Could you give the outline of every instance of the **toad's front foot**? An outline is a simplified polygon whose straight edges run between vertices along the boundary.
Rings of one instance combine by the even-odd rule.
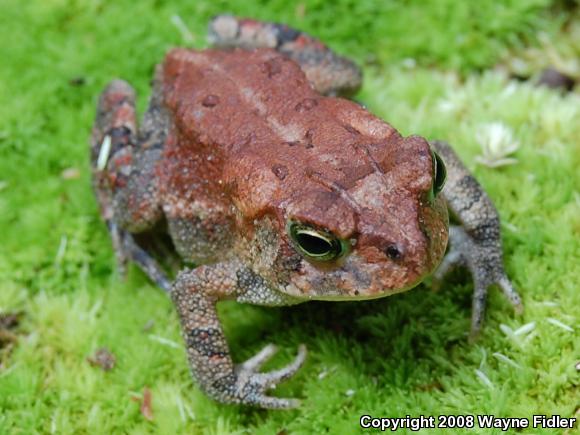
[[[242,364],[236,365],[234,371],[235,377],[233,377],[234,381],[230,386],[223,386],[226,393],[226,397],[221,397],[226,401],[257,406],[264,408],[275,409],[286,409],[298,407],[300,403],[299,399],[295,399],[272,397],[265,394],[267,390],[275,388],[277,384],[293,376],[304,363],[307,354],[305,345],[300,345],[298,353],[293,362],[282,368],[265,373],[257,372],[261,367],[277,350],[275,345],[269,344],[257,354]]]
[[[470,270],[474,282],[473,305],[470,339],[475,339],[481,330],[483,321],[488,288],[494,284],[498,285],[514,307],[518,314],[523,313],[523,305],[520,297],[513,287],[504,270],[501,251],[495,243],[491,244],[483,243],[467,233],[461,226],[451,226],[450,231],[450,248],[442,263],[434,275],[434,286],[438,287],[445,274],[457,266],[465,266]]]
[[[276,351],[276,347],[270,344],[253,357],[241,364],[234,364],[216,310],[216,303],[221,300],[237,298],[255,291],[259,295],[265,296],[268,290],[260,279],[247,280],[242,278],[248,274],[246,267],[236,261],[208,265],[204,265],[192,270],[187,269],[179,273],[173,285],[171,295],[181,320],[182,332],[187,348],[188,357],[193,374],[199,385],[208,395],[223,403],[243,404],[273,409],[282,409],[293,408],[299,405],[299,400],[267,396],[267,390],[275,388],[277,384],[291,377],[302,365],[306,357],[306,347],[300,344],[298,353],[293,362],[280,369],[260,374],[259,369]]]
[[[434,275],[434,285],[437,287],[445,274],[455,266],[466,266],[471,272],[474,282],[473,307],[470,338],[473,340],[481,330],[484,316],[487,291],[491,285],[497,284],[513,305],[519,314],[524,310],[520,297],[513,287],[504,270],[500,231],[500,219],[497,211],[482,187],[462,163],[449,145],[440,141],[433,141],[432,145],[443,158],[447,167],[447,180],[443,193],[451,210],[460,222],[462,226],[451,226],[449,234],[450,242],[450,249],[439,268]]]

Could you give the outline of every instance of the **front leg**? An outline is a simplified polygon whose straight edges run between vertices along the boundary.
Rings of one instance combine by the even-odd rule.
[[[178,275],[171,294],[181,320],[182,332],[187,348],[189,363],[194,377],[200,386],[208,395],[221,402],[251,405],[267,408],[292,408],[300,404],[298,400],[266,396],[266,390],[274,387],[280,382],[290,377],[298,370],[305,360],[306,350],[304,346],[300,346],[298,355],[292,363],[281,369],[259,374],[258,369],[275,353],[276,349],[273,345],[269,345],[252,358],[242,364],[234,365],[216,310],[216,303],[221,300],[236,298],[243,301],[248,295],[253,299],[252,294],[257,293],[267,297],[275,294],[264,285],[263,281],[254,275],[255,279],[247,280],[249,271],[237,262],[227,262],[183,271]]]
[[[513,287],[504,270],[500,231],[499,215],[493,204],[481,186],[462,163],[448,144],[440,141],[433,141],[432,145],[446,163],[448,177],[443,193],[450,209],[460,221],[461,226],[451,226],[450,231],[450,249],[439,268],[433,276],[437,286],[445,274],[455,266],[467,266],[474,279],[473,308],[471,326],[471,339],[475,338],[481,330],[485,309],[488,288],[493,284],[497,284],[515,308],[519,314],[524,310],[520,297]]]

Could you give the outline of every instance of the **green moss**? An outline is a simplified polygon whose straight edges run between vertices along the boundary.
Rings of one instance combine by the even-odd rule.
[[[574,327],[580,315],[578,280],[580,273],[580,108],[578,92],[563,96],[551,91],[508,81],[498,73],[469,74],[493,65],[503,54],[525,42],[533,45],[540,30],[570,50],[565,34],[555,33],[565,14],[550,18],[549,1],[457,2],[431,0],[402,2],[338,1],[332,5],[312,0],[290,9],[287,2],[130,1],[3,1],[0,22],[0,159],[0,312],[24,310],[19,342],[0,367],[0,433],[274,433],[351,432],[362,413],[383,416],[492,413],[507,416],[529,416],[534,412],[572,416],[578,406],[576,361],[580,353],[578,335],[554,324],[553,319]],[[133,268],[125,282],[115,274],[112,250],[90,189],[87,142],[98,94],[108,80],[118,76],[131,80],[141,95],[139,106],[144,107],[153,66],[169,47],[183,42],[170,17],[177,13],[195,34],[194,46],[202,46],[207,17],[225,11],[291,23],[323,38],[329,44],[368,63],[365,86],[359,98],[406,134],[415,133],[451,141],[490,193],[502,215],[507,270],[525,299],[525,316],[515,318],[508,303],[495,291],[491,293],[486,328],[477,345],[467,345],[472,285],[465,273],[452,275],[438,295],[424,287],[380,301],[357,303],[313,303],[285,309],[267,309],[228,303],[219,307],[235,359],[244,360],[270,341],[280,344],[281,352],[269,367],[289,361],[301,341],[311,350],[305,368],[275,394],[304,397],[303,408],[289,412],[270,412],[215,404],[192,384],[181,343],[177,319],[168,299]],[[515,165],[495,170],[473,164],[480,151],[475,134],[482,125],[499,121],[510,127],[520,144]],[[117,366],[108,373],[92,366],[85,359],[103,345],[117,357]],[[146,421],[140,412],[138,399],[146,386],[152,390],[154,421]],[[534,331],[516,336],[509,331],[535,321]],[[61,174],[66,168],[78,168],[81,177],[66,180]],[[481,370],[491,382],[489,386],[475,372]],[[410,68],[408,58],[416,59],[417,66]],[[461,75],[439,71],[457,69]]]

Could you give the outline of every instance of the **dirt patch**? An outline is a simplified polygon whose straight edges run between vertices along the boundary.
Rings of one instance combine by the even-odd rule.
[[[109,371],[113,369],[116,363],[116,357],[106,348],[104,347],[99,349],[91,356],[86,359],[91,365],[100,367],[103,371]]]
[[[20,311],[18,312],[12,312],[0,313],[0,370],[4,367],[5,361],[16,344],[18,340],[18,329],[24,313]]]

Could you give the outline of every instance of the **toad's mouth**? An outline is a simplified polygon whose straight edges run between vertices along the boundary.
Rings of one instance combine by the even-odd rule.
[[[307,300],[318,301],[338,302],[361,301],[373,300],[383,298],[399,293],[403,293],[412,289],[419,285],[423,281],[421,281],[408,287],[397,289],[390,289],[385,291],[372,294],[350,293],[342,293],[323,295],[315,295],[307,296]]]
[[[336,273],[325,274],[315,273],[297,276],[282,290],[287,294],[305,301],[311,300],[335,302],[344,301],[361,301],[377,299],[408,291],[419,285],[425,278],[431,274],[432,270],[424,270],[422,274],[410,279],[406,272],[394,273],[386,278],[384,273],[355,273],[351,270],[347,272],[343,269],[340,274]]]

